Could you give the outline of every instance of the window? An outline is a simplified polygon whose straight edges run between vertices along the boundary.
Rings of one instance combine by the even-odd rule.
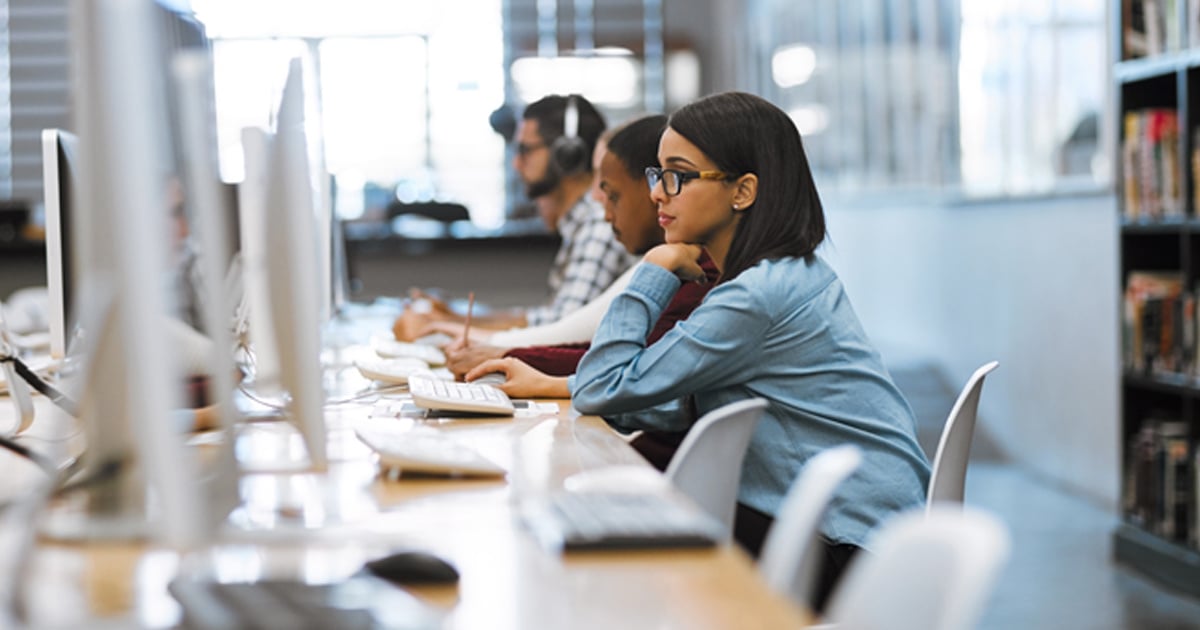
[[[335,207],[344,219],[382,211],[376,190],[387,190],[406,201],[433,199],[461,203],[470,209],[473,223],[492,228],[505,219],[504,142],[488,125],[488,115],[504,101],[500,0],[445,0],[434,3],[411,0],[360,0],[332,3],[267,0],[194,0],[194,9],[213,40],[218,129],[223,177],[233,182],[242,179],[240,132],[244,126],[269,126],[272,108],[276,107],[290,57],[305,56],[319,79],[318,106],[327,168],[336,179]]]
[[[745,25],[748,61],[743,67],[743,88],[763,95],[790,112],[805,138],[812,165],[823,186],[846,190],[959,188],[969,195],[1026,194],[1081,184],[1098,188],[1110,179],[1101,147],[1102,117],[1106,95],[1105,5],[1102,0],[1012,0],[997,3],[960,0],[820,0],[800,4],[783,0],[750,1]]]
[[[962,131],[961,158],[964,190],[989,194],[1044,191],[1068,183],[1106,183],[1109,178],[1099,138],[1106,91],[1107,69],[1103,2],[1076,0],[1011,0],[1005,3],[963,3],[961,62],[959,68]]]

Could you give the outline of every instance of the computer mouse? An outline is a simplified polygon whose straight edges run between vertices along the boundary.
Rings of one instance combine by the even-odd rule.
[[[363,567],[372,574],[389,581],[402,584],[425,584],[454,583],[459,579],[459,573],[453,564],[431,553],[417,550],[406,550],[396,552],[367,562]]]
[[[489,372],[471,381],[471,383],[497,386],[503,384],[507,379],[506,373],[502,372]]]
[[[670,488],[671,482],[662,474],[649,466],[629,465],[616,465],[582,471],[569,476],[564,481],[564,489],[573,492],[586,492],[650,494],[663,492]]]

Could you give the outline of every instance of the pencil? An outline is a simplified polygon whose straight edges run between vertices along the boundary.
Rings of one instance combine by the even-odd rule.
[[[462,335],[463,345],[465,346],[469,345],[469,337],[474,301],[475,300],[473,291],[468,293],[468,303]]]

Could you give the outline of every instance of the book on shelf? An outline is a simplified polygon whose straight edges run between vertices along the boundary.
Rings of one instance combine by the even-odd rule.
[[[1181,41],[1181,30],[1179,21],[1178,0],[1122,0],[1122,51],[1124,59],[1129,59],[1160,54],[1165,52],[1179,50]],[[1194,0],[1188,0],[1189,21]]]
[[[1166,108],[1148,108],[1124,113],[1124,133],[1121,155],[1122,181],[1124,190],[1123,213],[1128,221],[1178,219],[1184,216],[1181,170],[1179,154],[1179,125],[1178,114],[1175,110]]]
[[[1132,524],[1170,540],[1195,546],[1197,537],[1197,485],[1196,450],[1189,439],[1189,426],[1187,422],[1161,417],[1146,418],[1128,447],[1125,477],[1122,494],[1122,506],[1126,519]]]
[[[1174,423],[1162,427],[1163,486],[1163,509],[1160,527],[1161,534],[1168,539],[1185,542],[1190,538],[1190,529],[1191,513],[1194,507],[1191,501],[1190,491],[1192,481],[1189,443],[1186,423]]]
[[[1133,271],[1128,274],[1123,299],[1122,328],[1122,361],[1127,371],[1143,375],[1178,375],[1195,376],[1197,371],[1196,292],[1183,290],[1183,273],[1171,271]]]
[[[1191,174],[1193,185],[1192,213],[1194,217],[1200,210],[1200,126],[1193,130],[1192,139],[1192,151],[1190,159],[1191,163]],[[1194,0],[1195,2],[1200,3],[1200,0]],[[1200,31],[1200,25],[1196,28]],[[1196,35],[1200,38],[1200,32]]]

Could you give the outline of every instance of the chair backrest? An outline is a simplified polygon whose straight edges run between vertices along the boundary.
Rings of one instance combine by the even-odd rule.
[[[963,500],[968,457],[976,419],[980,396],[985,376],[998,366],[998,362],[992,361],[977,369],[967,382],[955,403],[945,423],[934,459],[927,497],[927,509],[940,502],[961,504]]]
[[[976,509],[956,506],[935,508],[927,513],[919,510],[902,514],[881,526],[871,546],[873,551],[858,554],[851,562],[827,609],[827,620],[846,630],[961,630],[974,627],[989,597],[1000,569],[1007,560],[1011,544],[1007,528],[993,515]]]
[[[817,567],[822,556],[818,536],[820,523],[838,486],[858,468],[862,459],[861,449],[850,444],[823,450],[806,463],[784,499],[773,524],[769,530],[760,555],[759,568],[769,586],[777,592],[789,596],[798,604],[809,609],[814,608],[813,593]]]
[[[764,398],[754,398],[728,404],[706,414],[693,425],[675,453],[665,473],[675,486],[691,498],[706,512],[723,524],[726,540],[731,536],[743,458],[759,417],[768,404]]]

